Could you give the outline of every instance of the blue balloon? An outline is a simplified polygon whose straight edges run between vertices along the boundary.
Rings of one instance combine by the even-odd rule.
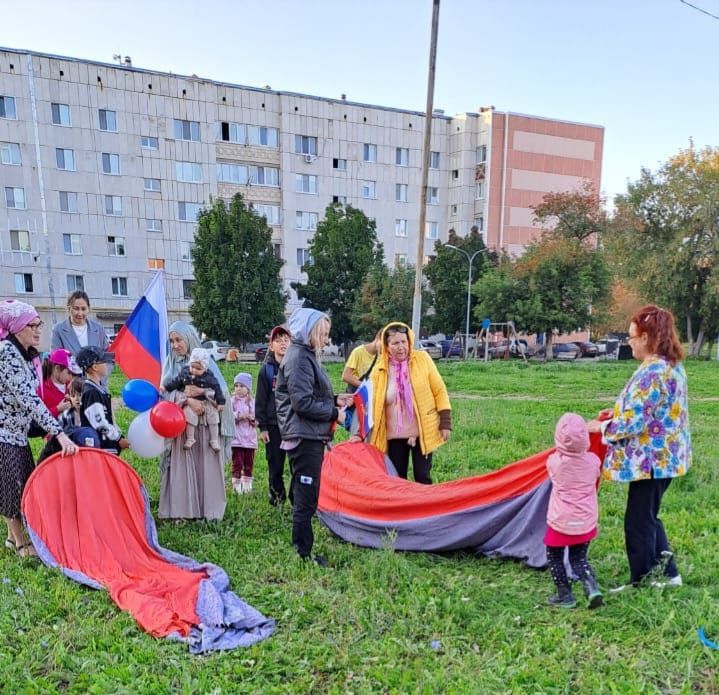
[[[143,412],[150,409],[159,399],[159,393],[156,387],[148,381],[141,379],[131,379],[123,386],[122,393],[122,397],[124,402],[127,407],[138,412]]]

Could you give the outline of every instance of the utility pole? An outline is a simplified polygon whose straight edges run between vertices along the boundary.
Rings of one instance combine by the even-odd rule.
[[[434,91],[440,0],[433,0],[433,7],[429,61],[427,96],[425,126],[423,150],[422,179],[420,201],[419,226],[417,237],[417,251],[415,267],[415,281],[412,318],[412,329],[417,339],[419,338],[420,330],[422,303],[422,281],[424,257],[427,194],[431,139]]]

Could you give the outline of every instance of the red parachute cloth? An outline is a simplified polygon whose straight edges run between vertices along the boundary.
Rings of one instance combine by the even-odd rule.
[[[196,611],[200,582],[209,576],[204,570],[189,570],[171,564],[147,543],[145,518],[146,500],[142,493],[142,480],[128,464],[97,449],[84,448],[74,456],[65,458],[62,465],[51,465],[58,454],[42,463],[31,475],[23,497],[22,508],[27,524],[41,541],[61,568],[80,573],[102,585],[121,609],[129,611],[142,628],[153,636],[164,637],[175,631],[186,638],[191,628],[201,622]],[[95,466],[104,468],[102,475],[92,475]]]
[[[548,479],[546,463],[554,448],[548,449],[489,473],[433,485],[420,485],[388,474],[383,453],[368,444],[343,443],[332,448],[325,454],[318,507],[321,512],[334,513],[379,522],[402,522],[449,514],[504,501],[532,491]],[[590,435],[591,450],[603,460],[605,448],[598,433]]]

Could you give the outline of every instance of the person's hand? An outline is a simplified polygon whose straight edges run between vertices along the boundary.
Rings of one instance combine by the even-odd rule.
[[[192,410],[195,414],[199,416],[204,414],[204,406],[202,402],[194,398],[191,397],[187,399],[186,403]]]
[[[601,428],[601,423],[599,419],[595,419],[593,420],[587,421],[587,429],[589,433],[601,432],[602,426]]]
[[[118,443],[119,448],[122,450],[130,448],[130,443],[126,438],[122,437],[121,437]]]
[[[71,395],[67,395],[66,397],[65,395],[65,400],[71,405],[69,406],[77,409],[80,405],[79,396],[75,395],[69,396]]]
[[[612,418],[614,412],[613,408],[608,408],[601,410],[598,414],[596,419],[600,421],[606,420]]]
[[[270,442],[269,432],[264,430],[260,432],[259,437],[262,442],[266,444]]]
[[[70,401],[68,397],[64,397],[57,405],[57,410],[59,414],[66,411],[72,407],[72,403]]]
[[[224,405],[222,404],[218,404],[217,408],[218,412],[222,412],[224,408]]]
[[[161,393],[165,393],[167,392],[164,386],[161,385],[159,388],[159,392]]]
[[[70,455],[77,453],[77,447],[73,441],[63,432],[57,435],[57,441],[61,448],[61,452],[63,456]]]
[[[440,431],[443,441],[447,442],[450,438],[451,434],[451,430],[445,429],[441,429]]]
[[[188,384],[184,390],[185,395],[189,398],[196,398],[200,396],[204,395],[204,389],[200,387],[193,384]]]
[[[357,434],[350,436],[348,441],[354,443],[358,443],[363,441],[361,437]]]
[[[345,421],[347,413],[346,412],[346,406],[341,406],[338,411],[337,422],[341,425],[343,425]]]
[[[353,394],[339,394],[336,398],[336,403],[338,407],[347,407],[353,404]]]

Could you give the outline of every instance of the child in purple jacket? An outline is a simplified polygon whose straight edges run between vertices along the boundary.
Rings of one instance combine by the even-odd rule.
[[[252,376],[247,373],[238,373],[234,379],[234,389],[231,399],[235,425],[235,435],[231,443],[232,451],[232,482],[235,492],[239,494],[249,493],[252,489],[254,456],[258,445],[255,417],[255,402],[252,396]]]
[[[601,465],[599,458],[589,451],[589,433],[584,419],[575,413],[566,413],[558,421],[555,432],[556,452],[548,457],[547,466],[552,487],[547,514],[547,531],[544,539],[550,571],[558,593],[548,598],[548,603],[555,607],[572,608],[576,605],[564,564],[565,549],[568,548],[569,562],[574,573],[581,582],[590,608],[596,608],[602,604],[603,598],[587,558],[588,549],[591,539],[595,537],[598,517],[597,486]]]

